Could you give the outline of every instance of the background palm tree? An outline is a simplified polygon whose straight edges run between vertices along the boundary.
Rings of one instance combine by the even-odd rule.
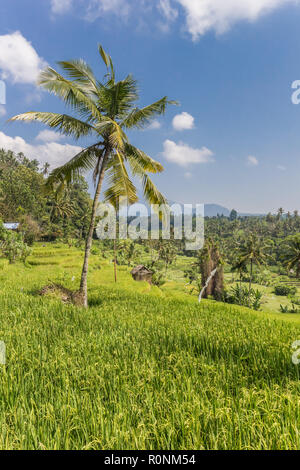
[[[231,272],[233,273],[237,272],[239,275],[239,281],[241,287],[242,281],[242,275],[246,273],[247,273],[247,264],[245,260],[242,260],[238,257],[232,261],[232,263]]]
[[[286,238],[283,242],[281,246],[281,257],[283,264],[288,270],[295,269],[297,278],[300,278],[300,234],[295,234],[297,235],[292,235]]]
[[[267,256],[266,251],[268,247],[267,243],[258,237],[255,233],[251,233],[243,240],[239,247],[239,260],[237,264],[241,267],[244,265],[250,264],[249,292],[250,293],[253,276],[253,265],[259,265],[265,263]]]
[[[57,218],[61,218],[70,217],[75,214],[74,209],[74,207],[72,203],[66,194],[58,193],[56,193],[51,204],[51,209],[50,218],[53,222],[53,219]]]
[[[164,170],[162,165],[148,156],[141,150],[131,145],[125,131],[126,129],[141,128],[148,125],[155,116],[163,114],[168,104],[176,104],[165,97],[144,108],[138,108],[135,104],[139,98],[136,80],[130,75],[120,81],[116,81],[114,68],[111,57],[99,45],[99,52],[107,70],[102,82],[97,80],[92,70],[84,60],[63,61],[58,63],[66,73],[67,79],[50,66],[41,73],[38,83],[45,89],[61,98],[75,113],[76,117],[65,114],[60,114],[48,112],[29,112],[16,116],[11,120],[36,121],[44,123],[66,135],[77,139],[91,135],[94,139],[94,143],[85,148],[67,163],[51,172],[46,185],[51,188],[58,183],[62,185],[70,183],[82,172],[93,169],[95,189],[90,225],[86,241],[85,253],[78,299],[78,303],[88,307],[87,288],[88,260],[91,248],[98,202],[105,173],[108,175],[108,187],[105,193],[105,200],[109,202],[124,196],[130,205],[138,200],[136,188],[129,176],[127,167],[129,167],[133,176],[137,177],[142,181],[144,196],[150,203],[159,204],[166,203],[165,199],[149,177],[149,173],[158,173]]]
[[[42,171],[43,176],[48,176],[50,167],[50,164],[47,162],[46,162],[43,164]]]

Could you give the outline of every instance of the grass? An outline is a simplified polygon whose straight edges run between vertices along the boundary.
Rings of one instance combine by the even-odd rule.
[[[263,311],[271,313],[280,312],[280,305],[287,306],[291,307],[291,302],[287,296],[281,296],[275,295],[274,290],[274,285],[270,286],[263,286],[252,282],[252,288],[259,291],[263,293],[262,303],[262,307]],[[232,274],[225,274],[225,280],[228,289],[233,286],[239,282],[238,277],[235,277],[235,282],[232,282]],[[300,296],[300,290],[298,287],[296,296]],[[248,287],[250,283],[246,282],[241,284]],[[278,276],[274,275],[274,279],[278,278]],[[288,318],[292,318],[290,314]]]
[[[174,279],[162,290],[132,281],[127,267],[119,267],[119,283],[114,285],[112,263],[93,256],[91,261],[90,284],[90,307],[88,311],[65,304],[54,298],[36,296],[35,292],[50,281],[63,282],[66,287],[78,287],[82,253],[71,248],[35,248],[32,260],[49,259],[49,265],[38,264],[27,267],[20,265],[9,266],[5,263],[0,271],[0,339],[5,341],[7,350],[7,364],[0,368],[0,449],[298,449],[300,445],[299,369],[291,361],[291,344],[300,337],[300,324],[296,315],[293,322],[285,315],[251,311],[247,309],[205,301],[199,306],[195,298],[176,287]]]

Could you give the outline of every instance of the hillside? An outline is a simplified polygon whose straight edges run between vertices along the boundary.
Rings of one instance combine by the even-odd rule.
[[[36,248],[30,260],[31,267],[3,264],[0,273],[0,312],[1,338],[7,345],[7,366],[1,366],[0,387],[1,424],[0,449],[285,449],[296,449],[300,447],[299,424],[299,374],[291,359],[291,343],[300,338],[300,321],[290,322],[287,318],[207,301],[199,306],[195,299],[176,290],[176,284],[169,293],[132,280],[126,266],[119,267],[119,284],[113,284],[112,266],[109,260],[99,260],[99,256],[91,256],[90,310],[86,311],[67,304],[54,297],[41,297],[36,292],[51,280],[75,288],[77,284],[82,252],[62,245]]]

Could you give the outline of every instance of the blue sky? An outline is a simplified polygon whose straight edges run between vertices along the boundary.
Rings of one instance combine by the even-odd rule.
[[[31,110],[61,111],[63,107],[59,100],[38,89],[35,84],[38,73],[47,64],[55,66],[56,61],[83,57],[101,78],[105,71],[96,50],[99,42],[112,55],[120,79],[130,72],[138,79],[141,91],[141,105],[145,105],[165,95],[180,102],[180,107],[170,107],[165,115],[149,129],[129,134],[133,143],[164,163],[165,172],[154,179],[159,187],[170,200],[186,203],[216,203],[245,212],[260,212],[275,211],[281,206],[288,210],[300,209],[300,107],[291,102],[293,80],[300,79],[300,43],[299,39],[300,3],[296,0],[225,0],[175,0],[2,0],[0,7],[0,76],[5,81],[7,90],[6,105],[0,105],[0,146],[25,153],[30,157],[49,162],[54,166],[73,156],[84,141],[76,142],[45,131],[45,127],[34,124],[6,123],[12,115]]]

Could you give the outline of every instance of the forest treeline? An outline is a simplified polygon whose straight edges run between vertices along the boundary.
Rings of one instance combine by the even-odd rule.
[[[74,238],[81,239],[85,237],[88,226],[91,207],[91,201],[86,180],[82,177],[78,177],[77,181],[65,188],[59,188],[55,191],[45,191],[44,184],[49,172],[50,165],[46,163],[42,165],[36,160],[30,160],[21,153],[15,154],[11,151],[2,150],[0,152],[0,218],[5,222],[20,222],[20,230],[25,235],[25,240],[29,245],[38,240],[52,241],[58,238],[63,239]]]
[[[235,209],[231,211],[230,217],[220,216],[205,219],[205,247],[198,252],[186,251],[185,240],[171,240],[154,240],[120,241],[115,244],[110,240],[102,241],[103,251],[114,249],[117,254],[118,262],[122,264],[122,259],[139,261],[135,255],[138,245],[142,250],[155,253],[148,267],[154,270],[157,264],[162,263],[166,266],[157,270],[158,285],[161,281],[162,276],[173,263],[177,256],[184,255],[192,258],[190,267],[185,273],[188,282],[203,285],[210,272],[217,267],[219,271],[207,290],[206,296],[211,294],[217,298],[224,294],[223,271],[238,273],[240,281],[249,282],[249,293],[253,282],[264,283],[262,266],[281,275],[300,278],[300,217],[297,211],[285,213],[281,207],[276,213],[258,217],[239,217]],[[76,181],[67,186],[57,186],[50,190],[45,189],[45,182],[49,172],[49,164],[41,164],[36,160],[31,160],[22,154],[15,154],[11,151],[0,150],[0,219],[4,222],[19,222],[19,236],[23,238],[18,238],[20,258],[28,256],[28,252],[21,243],[32,245],[34,241],[63,241],[69,244],[76,243],[82,247],[88,230],[92,204],[87,183],[83,176],[79,176]],[[2,249],[14,257],[16,253],[11,251],[12,243],[7,233]]]

